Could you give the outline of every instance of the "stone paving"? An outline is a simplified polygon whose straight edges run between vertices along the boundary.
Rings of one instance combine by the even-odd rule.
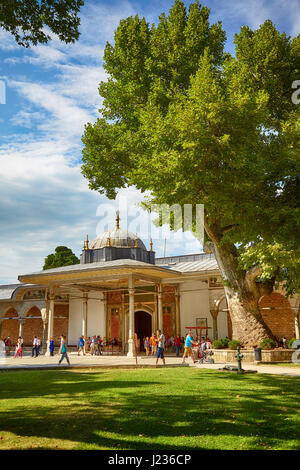
[[[136,359],[123,356],[112,355],[96,356],[92,356],[88,354],[84,356],[79,356],[75,353],[70,352],[69,355],[71,367],[82,368],[132,368],[136,367]],[[12,356],[4,358],[0,358],[0,370],[25,369],[39,369],[68,367],[65,359],[59,367],[58,362],[60,356],[56,355],[52,357],[48,357],[41,355],[36,358],[32,358],[30,354],[25,353],[22,358],[15,358]],[[247,364],[242,365],[245,370],[255,370],[259,373],[284,375],[300,377],[300,366],[287,366],[259,364]],[[225,363],[205,364],[194,364],[188,359],[185,366],[195,367],[201,369],[219,369],[224,367]],[[155,367],[155,357],[138,356],[137,361],[138,367]],[[182,367],[182,359],[174,356],[166,356],[166,367]],[[161,360],[159,360],[158,367],[164,367]],[[236,363],[230,365],[236,365]]]

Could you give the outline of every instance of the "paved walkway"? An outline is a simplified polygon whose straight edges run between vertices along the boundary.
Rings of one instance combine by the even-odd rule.
[[[136,367],[136,362],[135,358],[129,358],[125,356],[93,356],[89,355],[83,356],[78,356],[77,353],[69,353],[71,367],[82,368],[127,368]],[[13,356],[5,358],[0,358],[0,370],[23,369],[34,369],[57,368],[60,356],[56,355],[52,357],[48,357],[41,355],[36,358],[32,358],[30,354],[25,354],[22,359],[18,358],[14,359]],[[259,373],[284,375],[300,377],[300,366],[291,366],[243,364],[244,370],[255,370]],[[225,366],[225,363],[209,364],[193,364],[189,359],[185,365],[202,369],[219,369]],[[155,367],[155,357],[138,356],[138,367]],[[182,367],[181,363],[183,359],[173,356],[166,356],[166,367]],[[67,366],[65,359],[61,366]],[[162,366],[162,361],[159,359],[159,366]],[[236,366],[236,363],[231,365]]]

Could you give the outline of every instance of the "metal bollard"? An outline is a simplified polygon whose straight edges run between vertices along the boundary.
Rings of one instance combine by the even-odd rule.
[[[240,353],[240,347],[238,347],[237,350],[237,354],[235,356],[237,360],[238,364],[238,371],[236,372],[240,373],[243,373],[243,370],[241,364],[243,356],[244,358],[243,354]]]

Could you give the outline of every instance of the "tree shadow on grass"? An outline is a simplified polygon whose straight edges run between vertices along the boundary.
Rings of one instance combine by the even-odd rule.
[[[247,440],[247,448],[256,447],[260,443],[271,446],[283,446],[284,442],[288,442],[288,448],[299,448],[298,432],[299,424],[296,419],[297,407],[295,395],[300,382],[287,378],[271,376],[244,376],[228,375],[212,371],[185,373],[158,373],[149,381],[147,372],[135,374],[118,374],[118,380],[111,380],[111,374],[103,372],[85,373],[69,371],[61,374],[43,376],[43,390],[33,396],[42,396],[51,403],[42,403],[22,404],[14,406],[13,411],[1,412],[2,429],[25,437],[67,440],[73,442],[76,448],[184,450],[207,448],[207,443],[203,446],[203,439],[211,438],[211,448],[235,448],[241,439]],[[29,382],[25,384],[25,396],[30,396]],[[24,398],[15,390],[12,398]],[[57,402],[57,406],[53,405],[52,400]]]

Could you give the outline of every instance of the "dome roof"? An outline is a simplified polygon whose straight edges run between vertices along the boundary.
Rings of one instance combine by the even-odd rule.
[[[138,242],[138,247],[143,249],[147,251],[145,246],[143,242],[138,238],[133,233],[123,229],[117,228],[110,232],[105,232],[97,236],[89,245],[89,249],[96,249],[105,247],[109,246],[116,247],[129,247],[133,248],[136,247],[136,239]]]

